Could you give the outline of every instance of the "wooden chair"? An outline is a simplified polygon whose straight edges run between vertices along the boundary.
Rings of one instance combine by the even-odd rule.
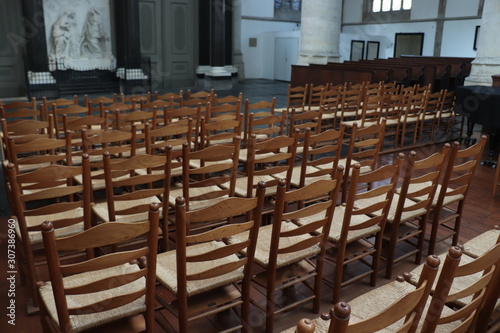
[[[200,150],[191,151],[188,144],[183,144],[182,155],[182,182],[180,187],[168,189],[167,199],[170,205],[174,208],[176,198],[180,196],[184,197],[185,203],[188,210],[194,210],[202,208],[229,197],[235,196],[235,187],[237,172],[240,143],[239,137],[236,137],[234,143],[226,145],[218,145],[210,146]]]
[[[194,127],[192,118],[188,118],[183,120],[169,123],[164,126],[157,127],[156,129],[150,129],[146,131],[147,153],[152,155],[163,154],[167,146],[171,146],[174,151],[182,151],[182,145],[187,142],[190,147],[194,148],[194,144],[192,143],[193,137],[193,131]]]
[[[0,114],[1,118],[10,119],[14,119],[19,118],[37,120],[43,120],[43,115],[41,112],[42,109],[38,110],[35,96],[29,101],[16,101],[8,103],[3,103],[0,99]]]
[[[63,116],[65,116],[70,119],[74,119],[78,117],[86,116],[90,116],[91,114],[89,107],[84,107],[77,105],[72,105],[64,107],[57,106],[56,104],[51,104],[51,110],[53,117],[55,132],[56,137],[60,138],[64,137],[64,133]]]
[[[405,139],[408,137],[412,138],[411,140],[411,144],[414,145],[417,143],[418,137],[422,124],[424,111],[426,107],[428,96],[428,94],[424,92],[424,93],[409,95],[407,102],[405,106],[404,111],[401,117],[400,134],[400,146],[403,147],[407,144]]]
[[[434,290],[432,300],[424,319],[422,332],[465,332],[474,325],[475,320],[479,327],[474,328],[474,332],[484,332],[487,325],[487,319],[480,315],[483,307],[492,309],[498,298],[500,287],[500,244],[498,244],[477,259],[463,260],[462,250],[457,247],[453,247],[449,250]],[[455,304],[463,299],[462,307],[448,309],[447,305]]]
[[[251,112],[248,118],[248,133],[244,133],[248,138],[255,136],[256,141],[260,141],[275,137],[285,135],[286,117],[286,112],[274,114],[270,114],[265,112],[255,114]],[[248,150],[249,142],[247,141],[240,150],[239,160],[241,164],[246,165],[249,154]]]
[[[329,90],[329,88],[330,84],[328,83],[324,85],[318,85],[310,84],[307,99],[307,110],[317,110],[322,105],[321,102],[323,100],[323,96],[325,92]]]
[[[158,321],[166,331],[174,324],[179,332],[189,332],[189,322],[209,316],[241,305],[240,316],[242,323],[227,331],[241,329],[244,333],[250,329],[249,316],[250,280],[252,276],[252,268],[265,190],[264,186],[260,184],[254,198],[228,198],[207,207],[197,210],[189,210],[183,197],[176,198],[176,249],[158,254],[157,278],[161,285],[157,292],[157,299],[163,306],[177,317],[178,324],[172,320],[168,322]],[[219,225],[234,218],[234,223],[220,226],[203,233],[192,234],[191,230],[196,229],[199,224]]]
[[[290,112],[293,107],[299,112],[305,111],[305,107],[309,90],[309,85],[305,84],[304,86],[294,86],[288,85],[287,96],[287,102],[285,108],[279,108],[275,109],[275,112],[283,112],[285,111]]]
[[[288,131],[290,136],[293,136],[298,130],[299,136],[297,146],[297,154],[302,154],[304,147],[304,141],[306,130],[308,128],[315,133],[320,133],[322,126],[322,121],[323,107],[321,107],[317,110],[312,110],[300,112],[297,112],[295,108],[292,108],[290,113],[288,117]]]
[[[342,95],[346,85],[338,85],[336,86],[330,86],[329,90],[324,91],[323,95],[323,99],[320,103],[323,107],[323,129],[335,128],[335,129],[339,127],[337,121],[340,117],[340,113],[342,100]]]
[[[65,332],[76,332],[97,327],[124,318],[144,314],[146,332],[155,332],[155,322],[154,318],[158,221],[158,205],[150,207],[147,221],[134,224],[122,223],[106,223],[98,225],[78,234],[67,237],[56,237],[53,222],[44,222],[41,226],[50,275],[50,281],[40,285],[39,291],[42,302],[41,319],[44,331]],[[113,245],[136,238],[146,234],[148,241],[143,247],[130,251],[110,253],[93,259],[70,264],[61,263],[58,253],[62,251],[69,251]]]
[[[191,117],[192,121],[192,138],[191,142],[193,143],[195,149],[199,149],[200,143],[199,137],[201,128],[201,119],[204,114],[201,104],[198,104],[194,107],[190,107],[184,106],[177,109],[173,109],[168,111],[167,116],[167,124],[175,122],[182,121],[187,122]]]
[[[205,100],[205,103],[201,103],[204,105],[208,102],[213,103],[214,99],[215,92],[214,88],[207,92],[208,91],[204,91],[192,92],[189,88],[186,95],[186,99],[187,100],[183,101],[183,106],[191,106],[196,104],[191,104],[190,103],[191,101],[196,99],[200,99]],[[187,104],[184,103],[187,102]],[[197,104],[198,102],[195,103]]]
[[[249,136],[248,134],[250,130],[249,125],[249,116],[252,112],[254,115],[254,119],[263,118],[267,116],[274,115],[274,111],[276,102],[276,98],[274,96],[271,101],[262,101],[251,104],[248,99],[245,100],[244,107],[244,117],[243,121],[244,123],[242,139],[243,146],[246,146],[248,141]]]
[[[463,130],[464,123],[464,119],[462,116],[461,123],[459,134],[455,138],[454,136],[456,123],[458,114],[455,111],[455,102],[456,98],[455,91],[450,91],[444,90],[443,97],[440,110],[438,114],[436,128],[436,135],[439,137],[443,132],[445,140],[449,140],[461,137]]]
[[[495,198],[498,186],[500,186],[500,154],[498,157],[498,161],[496,165],[496,169],[494,177],[493,185],[493,189],[492,193]]]
[[[420,127],[420,131],[419,135],[420,139],[420,142],[423,142],[425,133],[428,133],[429,142],[433,142],[435,140],[436,132],[436,126],[443,99],[444,90],[433,93],[429,93],[427,99],[426,107],[423,114],[422,123]]]
[[[439,185],[436,196],[433,202],[433,206],[432,213],[429,219],[432,223],[429,241],[429,254],[434,253],[436,243],[452,237],[452,245],[457,245],[460,233],[461,217],[467,195],[468,189],[476,169],[479,163],[487,140],[486,136],[482,136],[478,143],[470,147],[460,150],[457,142],[453,145],[448,164],[442,181]],[[440,236],[438,239],[438,232],[440,232]]]
[[[426,303],[429,297],[430,288],[435,280],[440,262],[436,256],[429,256],[426,261],[425,269],[416,287],[406,281],[407,274],[401,275],[394,281],[370,291],[353,299],[349,303],[343,302],[336,303],[329,313],[324,313],[321,317],[311,320],[303,319],[299,321],[296,332],[312,332],[316,333],[343,332],[382,332],[386,331],[395,332],[414,332],[421,317]],[[290,329],[283,333],[293,333]]]
[[[92,115],[102,115],[103,110],[104,112],[104,107],[112,104],[117,102],[117,95],[115,94],[111,97],[102,96],[93,98],[94,99],[90,99],[88,95],[84,95],[84,106],[88,106],[90,111],[91,116]]]
[[[488,250],[495,246],[496,244],[500,243],[500,225],[495,225],[492,229],[488,230],[469,240],[463,244],[463,253],[473,258],[477,258],[484,254]]]
[[[304,144],[304,148],[300,166],[294,166],[294,170],[292,175],[291,182],[292,186],[300,188],[318,180],[331,179],[333,173],[339,165],[341,150],[343,142],[343,126],[340,130],[330,129],[316,134],[306,129]]]
[[[342,172],[337,170],[332,180],[319,181],[299,189],[287,190],[286,180],[282,179],[278,184],[272,224],[266,225],[259,228],[259,236],[255,254],[255,261],[259,267],[253,280],[260,286],[265,288],[266,299],[265,306],[254,299],[253,304],[266,312],[266,332],[273,332],[274,316],[309,301],[313,301],[313,312],[318,313],[320,309],[320,304],[323,269],[323,265],[326,249],[326,242],[335,208],[336,201],[342,177]],[[279,295],[285,290],[302,282],[313,292],[305,295],[304,299],[300,299],[290,303],[283,300]],[[316,198],[324,198],[328,200],[313,203],[302,209],[293,209],[292,205],[300,201],[311,201]],[[310,287],[306,281],[313,278],[314,284]],[[291,221],[303,221],[301,227]],[[315,265],[308,259],[316,257]]]
[[[26,266],[22,272],[23,280],[28,284],[32,299],[28,300],[28,313],[32,314],[37,311],[39,303],[36,283],[39,279],[35,267],[46,260],[38,254],[42,247],[41,222],[51,220],[58,236],[68,236],[82,231],[90,227],[91,223],[90,200],[90,180],[86,177],[89,167],[88,156],[84,155],[80,166],[70,166],[51,164],[30,172],[20,173],[13,163],[8,164],[6,169],[9,186],[8,191],[12,209],[12,213],[15,217],[16,225],[16,236],[20,249],[20,257],[26,262]],[[83,175],[83,185],[74,184],[73,178],[78,175]]]
[[[93,195],[98,193],[96,191],[104,190],[106,186],[105,181],[103,159],[104,152],[109,153],[110,157],[117,160],[128,158],[135,156],[136,146],[136,131],[132,129],[128,132],[115,130],[109,130],[98,133],[90,134],[90,136],[85,129],[81,131],[82,139],[83,153],[88,154],[91,161],[91,183],[93,191]],[[75,179],[78,183],[82,183],[81,177],[75,177]],[[125,174],[123,177],[127,177]],[[102,200],[94,200],[98,201]]]
[[[107,116],[107,111],[102,118],[101,116],[90,115],[79,117],[72,117],[70,118],[63,114],[63,129],[66,134],[70,136],[71,142],[72,156],[71,164],[75,165],[81,157],[84,151],[84,146],[82,138],[82,131],[85,131],[87,135],[96,135],[105,131],[109,128],[110,122]],[[92,155],[91,163],[103,158],[100,156]]]
[[[344,205],[337,207],[329,234],[328,240],[334,247],[334,252],[326,257],[335,262],[335,273],[333,279],[324,279],[333,286],[333,302],[339,302],[341,288],[366,276],[370,276],[370,285],[375,286],[382,246],[382,241],[386,220],[398,180],[403,161],[403,156],[399,154],[393,165],[386,165],[366,173],[361,173],[361,164],[355,164],[352,171],[347,200]],[[367,265],[369,270],[362,270],[355,276],[344,279],[344,267],[357,261]],[[358,192],[359,184],[364,183],[373,183],[384,184],[366,191]],[[369,256],[373,257],[371,263],[364,259]]]
[[[395,263],[415,255],[415,263],[420,264],[423,250],[427,221],[438,185],[444,171],[450,149],[450,145],[446,144],[440,153],[435,153],[420,160],[416,160],[416,152],[411,152],[408,156],[401,186],[394,195],[392,203],[388,213],[383,246],[386,252],[386,278],[392,278],[393,267]],[[397,248],[398,244],[403,242],[412,246],[411,250],[405,247],[404,252]],[[399,252],[399,256],[395,257],[397,252]]]
[[[348,121],[343,121],[342,124],[346,126],[351,126],[355,122],[361,127],[366,127],[372,124],[379,124],[383,115],[384,107],[387,97],[384,95],[365,95],[362,102],[361,111],[361,115],[356,119]]]
[[[386,120],[385,141],[390,142],[392,141],[392,147],[395,151],[400,146],[401,124],[402,116],[404,112],[405,106],[407,102],[408,94],[388,94],[385,103],[383,114]]]
[[[362,109],[361,107],[364,96],[362,88],[352,88],[343,90],[342,95],[342,99],[340,105],[340,111],[337,122],[340,124],[347,121],[360,119],[362,113]]]
[[[239,96],[228,95],[218,98],[218,94],[214,94],[213,102],[213,106],[218,106],[218,105],[227,103],[230,104],[239,104],[241,108],[243,97],[243,93],[241,92],[237,95]]]
[[[7,137],[8,153],[9,161],[13,164],[18,173],[35,170],[41,167],[56,163],[65,164],[71,160],[71,144],[69,135],[66,135],[66,137],[62,139],[57,139],[43,136],[28,141],[20,140],[22,142],[16,142],[16,139],[12,137]]]
[[[47,100],[47,98],[46,97],[42,97],[42,101],[44,118],[43,119],[50,113],[52,113],[52,109],[53,105],[56,105],[56,107],[66,107],[74,105],[78,105],[78,96],[74,95],[72,99],[60,98],[53,100]]]
[[[148,92],[146,94],[126,95],[123,93],[120,94],[120,102],[123,103],[130,103],[135,105],[136,106],[140,105],[142,103],[147,103],[151,101],[151,94],[152,93]]]
[[[171,102],[171,109],[175,108],[179,108],[182,107],[183,97],[184,99],[184,94],[183,90],[180,90],[179,93],[172,93],[172,92],[161,95],[156,91],[154,94],[154,100],[160,100],[167,101]]]
[[[157,204],[162,208],[159,219],[166,222],[168,205],[162,205],[162,200],[160,199],[164,194],[169,180],[165,179],[166,169],[167,164],[166,159],[166,155],[161,156],[144,154],[135,156],[125,159],[113,161],[109,152],[105,151],[103,154],[103,166],[106,195],[106,202],[97,202],[92,206],[92,210],[99,222],[124,222],[131,223],[146,220],[149,207],[152,203]],[[164,173],[151,174],[150,169],[164,167]],[[143,174],[137,174],[136,169],[145,169],[149,170]]]
[[[351,172],[352,164],[359,163],[361,167],[360,172],[363,173],[369,172],[375,170],[378,162],[378,157],[382,148],[385,135],[385,118],[382,119],[380,124],[374,124],[367,127],[359,127],[355,121],[352,126],[349,134],[347,157],[339,162],[341,166],[343,161],[346,172],[344,174],[343,188],[347,190]],[[342,192],[342,202],[345,202],[347,197],[347,193],[344,189]],[[346,130],[344,130],[344,136],[346,136]]]
[[[255,134],[250,137],[247,153],[247,161],[244,168],[246,175],[236,178],[235,195],[243,197],[254,197],[255,187],[259,182],[264,182],[268,188],[265,196],[271,196],[276,194],[276,187],[279,179],[283,178],[287,179],[287,186],[290,186],[289,181],[292,177],[298,139],[298,132],[296,132],[294,137],[282,136],[277,136],[261,141],[257,141]]]
[[[12,122],[7,121],[5,118],[1,118],[0,121],[2,131],[0,137],[0,141],[2,152],[2,157],[4,164],[13,158],[9,158],[10,152],[9,153],[8,137],[13,138],[18,143],[28,142],[41,137],[45,137],[52,138],[54,135],[53,120],[52,122],[53,116],[44,121],[29,119],[23,119],[18,121]]]
[[[201,121],[200,136],[200,149],[203,149],[209,146],[234,143],[236,137],[240,137],[242,125],[242,115],[238,113],[239,114],[224,114],[220,116],[210,118],[208,122],[205,121],[203,116]]]

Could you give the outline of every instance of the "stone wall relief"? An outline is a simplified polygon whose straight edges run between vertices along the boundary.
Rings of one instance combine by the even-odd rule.
[[[106,70],[116,70],[116,60],[112,53],[111,44],[110,27],[109,0],[92,0],[73,2],[71,7],[60,7],[62,0],[44,0],[44,9],[46,26],[50,27],[47,34],[49,65],[50,71],[71,69],[78,70],[91,70],[95,69]],[[71,1],[64,1],[64,5],[71,5]]]

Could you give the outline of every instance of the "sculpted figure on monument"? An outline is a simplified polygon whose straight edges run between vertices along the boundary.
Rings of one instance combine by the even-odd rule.
[[[100,58],[104,55],[105,51],[105,43],[108,38],[103,28],[101,15],[95,7],[88,12],[86,21],[83,28],[81,46],[81,56],[89,58]]]
[[[52,28],[51,33],[53,48],[53,55],[57,58],[63,58],[76,56],[75,55],[76,50],[73,41],[74,36],[75,18],[75,12],[67,10],[64,10],[58,20],[53,24]]]

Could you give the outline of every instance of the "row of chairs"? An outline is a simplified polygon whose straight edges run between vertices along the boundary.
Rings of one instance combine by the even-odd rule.
[[[339,302],[327,313],[313,320],[305,319],[300,320],[297,326],[286,331],[302,333],[309,332],[354,332],[377,331],[387,329],[392,331],[417,332],[496,332],[496,324],[490,320],[495,306],[498,310],[498,302],[500,287],[500,233],[493,229],[464,244],[465,249],[455,246],[441,256],[429,256],[426,262],[410,273],[399,276],[397,280],[357,297],[349,302]],[[480,248],[468,245],[478,241],[482,242]]]
[[[272,154],[272,160],[269,156],[269,152],[274,152],[280,147],[275,145],[280,142],[291,142],[290,138],[286,137],[279,137],[274,140],[268,140],[267,144],[272,141],[274,145],[267,145],[266,147],[266,141],[263,141],[259,147],[262,148],[251,149],[250,152],[260,150],[264,155],[264,159],[260,161],[262,164],[267,163],[272,163],[277,162],[284,159],[291,159],[288,161],[288,165],[293,165],[294,158],[293,149],[286,152],[282,153],[281,157],[277,154]],[[108,169],[114,168],[114,170],[119,172],[123,176],[129,174],[132,170],[143,169],[150,169],[154,168],[154,164],[148,164],[147,161],[154,161],[155,159],[149,156],[143,157],[138,154],[137,158],[129,158],[127,161],[131,163],[132,168],[128,168],[128,169],[123,166],[126,164],[119,160],[115,163],[110,163],[104,162]],[[164,176],[169,174],[167,173],[174,168],[169,167],[164,169],[163,173],[154,176],[150,173],[146,171],[147,179],[147,183],[155,182],[163,179],[164,184],[169,184],[170,177],[168,175],[166,182]],[[25,183],[29,184],[27,190],[34,190],[37,188],[33,184],[37,182],[37,179],[44,179],[48,182],[47,176],[40,177],[41,173],[34,173],[34,178],[29,179],[27,174],[20,174],[18,178],[24,179]],[[216,167],[220,167],[220,163],[213,163],[214,157],[205,159],[198,155],[198,159],[207,163],[201,167],[205,167],[205,173],[215,172],[221,169],[213,169]],[[132,207],[128,202],[124,204],[122,213],[125,214],[135,213],[136,214],[144,210],[144,207],[150,202],[145,202],[140,206],[141,208]],[[132,179],[131,177],[125,177],[125,180],[119,181],[116,182],[117,187],[125,187],[125,188],[134,186],[139,184],[136,179]],[[137,199],[139,196],[139,192],[150,194],[149,197],[156,193],[154,193],[148,188],[143,191],[133,191],[129,193],[125,193],[124,197],[128,196],[130,200],[131,199]],[[198,194],[196,199],[200,200],[201,199],[214,198],[214,192],[210,188],[208,192],[207,190],[204,195]],[[254,192],[253,185],[249,189],[248,184],[256,184],[256,180],[250,181],[247,180],[246,192],[243,192],[243,196],[248,196],[248,190]],[[355,193],[357,189],[358,185],[361,181],[356,181],[351,178],[351,193]],[[365,199],[366,194],[361,194],[361,197],[353,197],[348,200],[353,206],[355,201],[363,201],[360,199]],[[376,180],[370,180],[369,176],[372,173],[368,173],[362,182],[363,183],[376,183],[377,181],[381,181],[380,179]],[[184,161],[188,161],[191,159],[188,155],[189,149],[189,145],[184,145],[185,149],[184,150],[185,154],[183,160]],[[217,151],[221,151],[224,149],[221,147],[231,147],[229,146],[213,146],[206,149],[212,148],[208,151],[216,152]],[[115,187],[110,183],[115,181],[108,181],[106,189],[112,193],[109,194],[113,195]],[[275,174],[280,172],[284,172],[284,166],[282,165],[270,172],[270,174]],[[90,185],[84,185],[89,183],[89,177],[87,177],[87,181],[83,181],[83,188],[80,186],[79,190],[82,191],[82,190],[91,188]],[[188,182],[187,186],[183,186],[183,188],[180,193],[185,193],[184,191],[187,189],[193,188],[194,186],[193,182]],[[155,162],[158,166],[165,165],[165,159],[161,158]],[[376,187],[373,193],[377,193],[381,196],[381,191],[383,191],[383,187]],[[190,168],[189,163],[185,162],[184,169],[188,171],[192,169],[192,164]],[[360,209],[359,214],[364,216],[363,212],[367,212],[369,210],[365,207]],[[352,209],[347,209],[344,214],[354,214]],[[40,227],[36,225],[32,225],[32,231],[36,231]],[[204,185],[205,187],[208,183],[212,182],[212,178],[208,178]],[[234,152],[238,149],[239,145],[235,144],[232,152]],[[20,200],[27,200],[23,195],[19,195]],[[380,222],[385,219],[380,217],[374,220]],[[390,200],[381,201],[386,204],[390,204]],[[375,211],[383,209],[380,205],[375,206],[378,207]],[[47,209],[52,213],[54,212],[53,207]],[[35,193],[35,197],[40,197],[41,193]],[[112,216],[108,221],[116,221],[116,216],[113,220]],[[67,226],[70,222],[66,221],[62,224]],[[375,276],[376,269],[374,269],[371,276]],[[346,220],[350,222],[352,218],[352,215]],[[183,178],[188,179],[192,176],[188,174],[189,175]],[[219,192],[226,194],[227,191],[222,190]],[[390,191],[391,187],[387,187],[384,189]],[[85,198],[89,198],[88,194],[82,196]],[[22,207],[23,203],[21,202],[17,207]],[[292,145],[296,145],[296,140],[295,138]],[[192,153],[200,154],[199,150]],[[273,179],[275,185],[277,182],[276,178]],[[309,143],[304,146],[309,148],[310,144]],[[377,246],[380,246],[381,242],[379,240]],[[106,179],[113,178],[110,176],[104,178]],[[379,250],[374,253],[378,254],[381,252]],[[482,147],[484,147],[484,141],[480,141],[482,142]],[[9,168],[13,170],[15,169],[13,166]],[[188,192],[187,198],[191,198]],[[10,177],[11,181],[16,178]],[[391,184],[395,184],[394,179],[391,183]],[[233,160],[234,158],[236,153],[233,153]],[[172,159],[167,159],[167,163]],[[112,174],[109,170],[107,174]],[[273,184],[270,181],[268,184],[269,185]],[[369,254],[373,254],[374,252],[368,252]],[[250,160],[255,160],[254,158],[250,158]],[[165,232],[163,238],[165,241]],[[74,219],[73,222],[75,222],[78,220]],[[24,240],[29,238],[23,237]],[[291,179],[290,175],[288,178],[286,179]],[[57,188],[56,188],[52,189],[57,191]],[[420,193],[421,197],[424,193]],[[51,166],[52,169],[56,166]],[[293,168],[288,168],[289,171]],[[385,169],[384,173],[388,171]],[[17,215],[22,216],[21,213]],[[357,168],[361,168],[358,165]],[[378,262],[375,259],[374,262]],[[398,177],[394,178],[397,180]],[[138,162],[140,160],[143,162]],[[203,179],[201,183],[203,184]],[[46,196],[42,198],[47,198]],[[163,228],[164,230],[168,228]]]
[[[324,120],[330,120],[326,126],[337,128],[341,123],[350,124],[356,122],[361,126],[375,122],[384,116],[387,120],[388,137],[393,137],[393,148],[403,147],[412,144],[422,143],[427,135],[430,142],[444,141],[451,140],[456,134],[457,115],[454,110],[455,93],[444,90],[431,94],[431,86],[421,86],[402,87],[392,84],[377,83],[373,84],[364,83],[357,85],[346,85],[328,85],[317,86],[309,85],[294,87],[289,86],[287,107],[275,110],[289,112],[293,109],[301,111],[324,108]],[[463,130],[463,120],[460,129],[460,136]],[[309,97],[309,104],[305,103]],[[444,139],[440,138],[444,133]]]

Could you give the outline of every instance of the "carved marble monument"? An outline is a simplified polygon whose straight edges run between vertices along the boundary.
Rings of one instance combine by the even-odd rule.
[[[109,0],[88,0],[84,1],[74,0],[44,0],[44,17],[46,25],[47,50],[48,54],[50,71],[72,69],[81,71],[98,69],[103,70],[116,70],[116,60],[112,53],[110,15],[110,5]]]

